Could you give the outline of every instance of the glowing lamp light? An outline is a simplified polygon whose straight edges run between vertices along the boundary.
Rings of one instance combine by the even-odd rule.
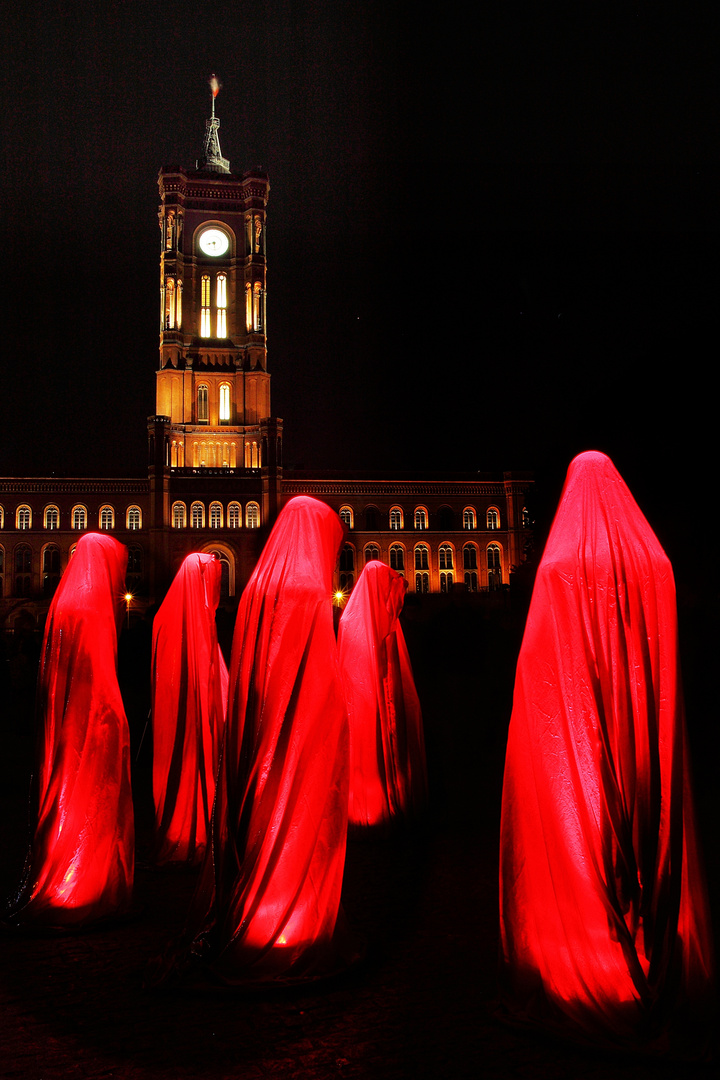
[[[346,596],[345,591],[339,590],[334,593],[333,597],[333,601],[335,606],[339,607],[343,606],[346,600]]]
[[[134,598],[133,594],[127,591],[124,596],[124,600],[126,605],[127,616],[127,620],[128,630],[130,627],[130,614],[131,604]]]

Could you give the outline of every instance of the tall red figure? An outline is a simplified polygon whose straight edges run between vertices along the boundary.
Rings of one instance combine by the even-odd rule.
[[[327,972],[341,964],[342,934],[338,921],[346,839],[348,787],[348,726],[339,677],[331,604],[332,575],[345,529],[329,506],[307,497],[291,499],[280,514],[239,605],[233,645],[228,712],[213,813],[212,847],[204,866],[196,904],[202,911],[202,927],[192,946],[221,978],[232,981],[310,978]]]
[[[12,923],[78,928],[98,919],[123,913],[130,906],[134,868],[134,823],[130,779],[129,732],[117,679],[117,634],[121,619],[127,549],[108,535],[88,534],[81,537],[58,587],[47,617],[38,683],[38,719],[42,726],[38,775],[39,813],[25,878],[10,919]]]
[[[340,618],[338,641],[340,666],[350,725],[350,781],[349,822],[355,826],[380,826],[396,819],[417,817],[425,807],[427,796],[426,762],[421,712],[408,653],[399,619],[407,587],[406,579],[383,563],[371,560],[365,567]]]
[[[179,863],[199,865],[206,849],[227,696],[228,672],[217,639],[215,615],[220,596],[221,563],[212,555],[195,553],[185,558],[153,622],[152,685],[153,764],[153,790],[155,810],[156,862],[160,865]]]
[[[712,980],[711,938],[706,889],[698,858],[679,670],[674,581],[670,563],[611,460],[595,452],[579,455],[571,465],[537,576],[518,664],[505,770],[501,826],[500,909],[504,1000],[517,1019],[555,1027],[578,1037],[660,1053],[701,1054]]]

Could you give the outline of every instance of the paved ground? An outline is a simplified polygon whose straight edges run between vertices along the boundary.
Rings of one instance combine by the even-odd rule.
[[[293,992],[147,991],[142,989],[144,968],[183,921],[194,883],[193,876],[153,872],[148,866],[149,757],[143,747],[134,777],[139,844],[135,917],[120,927],[66,937],[5,936],[0,941],[0,1076],[25,1080],[80,1078],[131,1080],[277,1077],[289,1080],[436,1078],[520,1078],[649,1080],[657,1077],[716,1076],[716,1067],[639,1061],[603,1055],[517,1032],[498,1023],[493,1014],[497,949],[497,827],[502,758],[518,629],[513,620],[496,621],[476,631],[483,647],[470,684],[467,679],[467,640],[440,623],[431,635],[414,630],[411,616],[407,633],[425,706],[433,800],[429,827],[423,834],[349,845],[343,900],[350,922],[368,943],[365,963],[333,982]],[[18,879],[25,843],[27,776],[33,752],[22,694],[15,693],[11,720],[6,718],[0,767],[0,884],[7,893]],[[135,745],[139,743],[145,689],[142,680],[131,682],[142,644],[125,656],[125,690],[132,709]],[[487,710],[503,719],[490,724]],[[716,854],[710,868],[716,879]]]

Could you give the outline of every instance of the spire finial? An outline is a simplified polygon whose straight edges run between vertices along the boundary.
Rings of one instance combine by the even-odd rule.
[[[209,82],[212,96],[211,117],[206,123],[204,150],[205,160],[203,168],[213,172],[230,173],[230,161],[222,157],[218,132],[220,121],[215,115],[215,100],[220,88],[220,84],[214,72],[210,77]]]

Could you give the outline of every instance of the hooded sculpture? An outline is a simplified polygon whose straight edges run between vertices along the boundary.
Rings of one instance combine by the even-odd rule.
[[[134,825],[130,778],[129,732],[117,679],[117,638],[128,549],[107,535],[90,533],[81,537],[59,584],[47,617],[39,674],[37,708],[39,724],[38,818],[24,882],[9,919],[13,923],[76,928],[94,920],[123,913],[130,905],[134,865]]]
[[[674,582],[670,563],[614,465],[601,453],[583,453],[572,462],[537,576],[518,664],[505,770],[501,827],[500,912],[505,1003],[517,1019],[553,1026],[580,1037],[659,1052],[697,1053],[712,976],[710,929],[705,884],[698,861],[679,670]]]
[[[229,704],[213,814],[212,851],[208,853],[194,907],[203,925],[192,947],[223,980],[239,982],[258,979],[301,979],[323,974],[337,967],[340,934],[336,933],[345,853],[348,788],[348,730],[338,671],[331,603],[332,576],[344,530],[339,518],[328,506],[305,496],[292,499],[280,514],[239,605],[232,652]]]
[[[350,728],[350,786],[349,819],[351,826],[370,826],[386,824],[392,819],[417,817],[424,808],[427,797],[426,764],[421,712],[408,653],[399,619],[408,585],[402,576],[381,562],[371,561],[365,567],[342,614],[338,635],[338,650]]]
[[[181,863],[197,866],[202,860],[206,847],[227,695],[228,673],[217,639],[215,615],[220,595],[221,563],[211,554],[191,554],[184,560],[153,622],[152,687],[153,752],[153,787],[158,864]]]

